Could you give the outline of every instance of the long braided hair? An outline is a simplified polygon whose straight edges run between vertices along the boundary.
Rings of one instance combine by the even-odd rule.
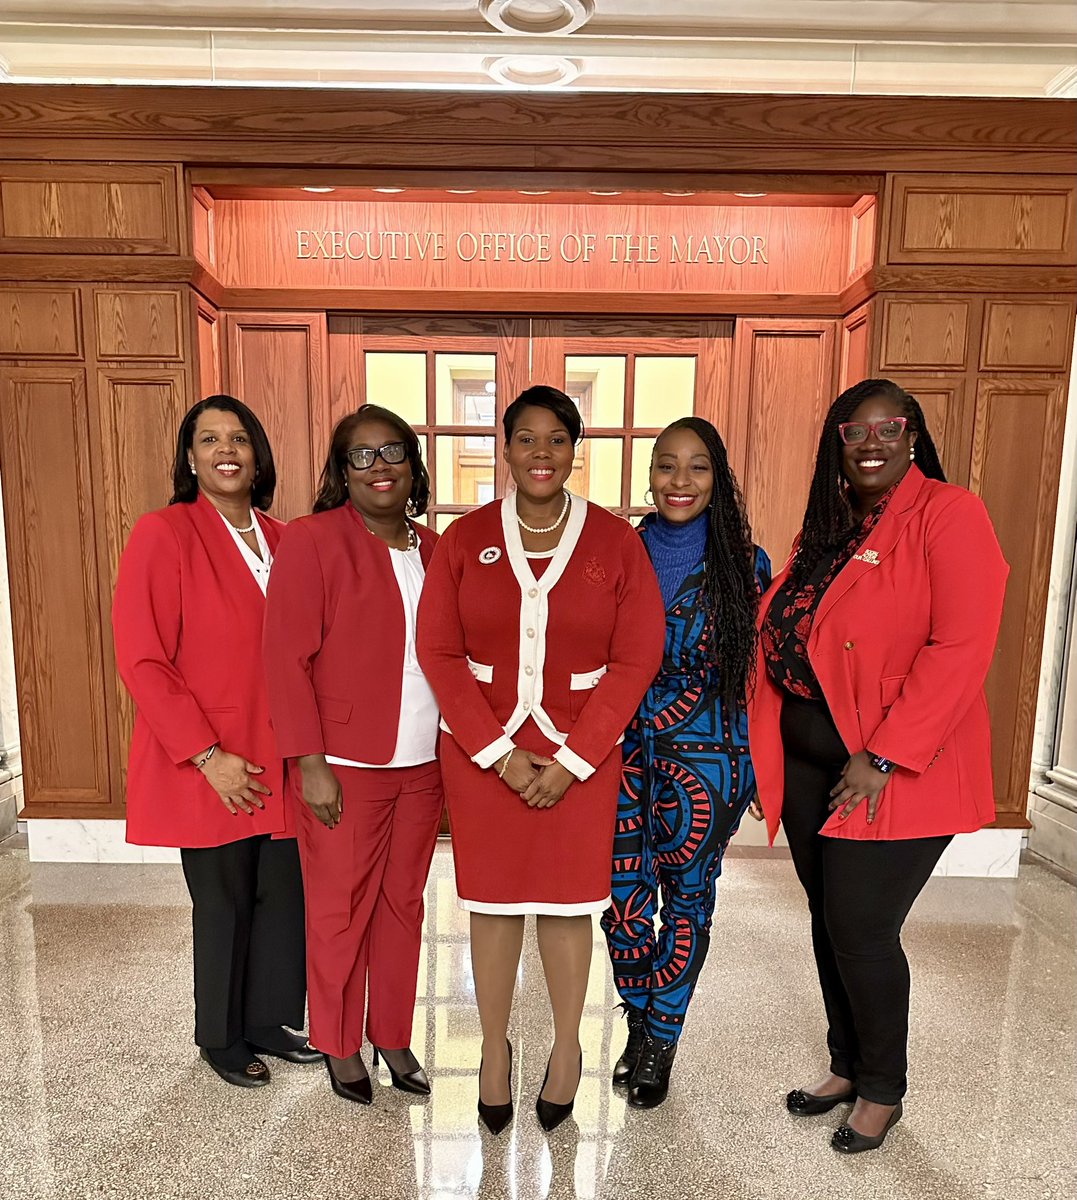
[[[883,398],[896,404],[907,419],[906,432],[918,434],[913,449],[913,460],[927,478],[945,481],[945,475],[920,405],[913,396],[898,385],[888,379],[866,379],[841,393],[832,404],[824,421],[800,536],[790,574],[798,585],[803,583],[826,552],[833,549],[852,528],[856,520],[847,495],[848,487],[842,464],[842,447],[838,425],[849,420],[860,405],[869,399]]]
[[[747,689],[754,669],[756,636],[755,620],[760,597],[755,574],[756,551],[742,493],[729,464],[726,448],[716,428],[704,419],[692,416],[679,419],[668,426],[662,435],[680,430],[691,430],[703,442],[711,462],[713,479],[713,493],[708,509],[708,524],[701,598],[707,618],[715,664],[720,668],[720,695],[727,707],[743,708]]]

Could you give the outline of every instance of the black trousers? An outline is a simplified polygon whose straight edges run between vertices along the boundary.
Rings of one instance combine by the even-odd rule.
[[[879,1104],[896,1104],[906,1092],[910,975],[900,936],[903,922],[951,838],[947,836],[905,840],[867,841],[819,836],[819,830],[829,816],[830,792],[849,756],[825,703],[785,696],[781,716],[785,777],[782,819],[797,874],[807,894],[815,956],[827,1017],[832,1073],[854,1081],[860,1096]]]
[[[259,835],[214,848],[181,849],[181,860],[193,907],[195,1042],[206,1049],[225,1049],[253,1029],[284,1025],[298,1030],[303,1027],[305,1003],[305,946],[303,888],[296,840]]]

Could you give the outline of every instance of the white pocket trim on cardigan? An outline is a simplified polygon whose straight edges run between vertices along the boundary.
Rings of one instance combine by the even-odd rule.
[[[466,660],[468,667],[475,678],[481,682],[488,683],[492,683],[493,679],[494,669],[492,665],[478,663],[467,657]]]
[[[575,691],[592,689],[597,686],[601,678],[607,673],[608,667],[604,665],[589,671],[570,674],[570,690]]]

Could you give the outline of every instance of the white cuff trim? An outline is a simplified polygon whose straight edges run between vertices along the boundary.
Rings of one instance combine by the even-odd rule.
[[[484,770],[490,768],[496,761],[516,747],[510,736],[506,734],[501,737],[481,750],[478,754],[472,756],[472,761]]]
[[[553,755],[554,759],[571,772],[579,781],[585,781],[594,773],[595,768],[566,746],[562,745]]]
[[[607,896],[603,900],[574,903],[558,903],[537,901],[502,904],[469,900],[462,898],[458,899],[459,907],[466,911],[492,915],[527,915],[576,916],[600,914],[610,906],[611,897]]]

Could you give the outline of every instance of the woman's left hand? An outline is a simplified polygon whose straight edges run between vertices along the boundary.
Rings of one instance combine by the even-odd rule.
[[[520,794],[529,807],[551,807],[558,803],[576,777],[559,762],[555,761],[540,770],[526,790]]]
[[[862,750],[851,757],[844,767],[841,778],[830,794],[832,798],[829,809],[833,811],[840,808],[839,820],[845,820],[864,799],[868,802],[867,824],[873,823],[879,804],[881,794],[889,780],[889,775],[873,766],[868,751]]]

